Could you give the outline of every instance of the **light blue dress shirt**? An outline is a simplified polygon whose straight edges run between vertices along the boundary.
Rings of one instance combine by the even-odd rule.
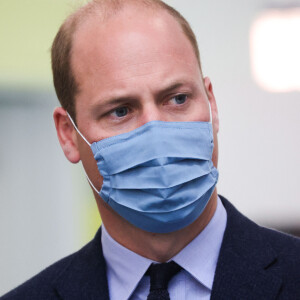
[[[171,300],[194,299],[210,299],[214,276],[217,262],[226,225],[227,219],[226,211],[220,199],[218,197],[217,207],[214,216],[202,232],[175,256],[171,259],[183,268],[180,272],[173,277],[170,282],[168,288]],[[107,267],[107,275],[110,298],[112,300],[146,300],[149,292],[150,284],[150,277],[144,275],[150,265],[153,261],[137,254],[124,247],[118,243],[109,235],[104,226],[102,226],[102,240],[103,252]]]

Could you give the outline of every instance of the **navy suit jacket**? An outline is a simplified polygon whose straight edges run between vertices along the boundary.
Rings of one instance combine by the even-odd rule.
[[[225,199],[221,198],[227,212],[227,223],[218,261],[212,290],[211,299],[235,299],[244,300],[251,299],[255,300],[262,299],[300,299],[300,240],[291,236],[258,226],[240,213]],[[109,299],[105,262],[102,251],[101,240],[101,230],[99,230],[94,239],[80,250],[54,264],[23,284],[2,297],[1,300],[53,300],[83,300],[87,299],[104,300]]]

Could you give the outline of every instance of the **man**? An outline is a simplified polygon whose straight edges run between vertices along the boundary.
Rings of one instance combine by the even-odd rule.
[[[177,12],[160,1],[148,0],[100,0],[91,2],[70,16],[61,27],[52,47],[52,62],[55,88],[62,107],[55,108],[54,117],[59,141],[67,159],[73,163],[82,162],[95,196],[103,224],[93,241],[76,253],[51,266],[21,286],[6,295],[2,299],[251,299],[300,299],[300,241],[295,238],[260,227],[243,216],[223,197],[218,197],[216,188],[218,155],[217,135],[219,127],[217,106],[209,77],[203,78],[196,40],[188,24]]]

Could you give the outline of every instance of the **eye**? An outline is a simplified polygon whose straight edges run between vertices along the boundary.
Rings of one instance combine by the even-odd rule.
[[[183,94],[178,94],[180,95],[177,95],[171,98],[171,101],[175,102],[175,104],[180,105],[185,103],[187,99],[187,95]]]
[[[116,116],[120,118],[126,116],[128,113],[128,108],[124,106],[125,107],[120,107],[115,109],[112,113],[113,114]]]

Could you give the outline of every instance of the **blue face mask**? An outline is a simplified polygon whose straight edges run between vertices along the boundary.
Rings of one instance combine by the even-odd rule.
[[[90,145],[71,120],[74,126],[79,133],[91,147],[100,173],[103,178],[102,189],[98,192],[90,180],[90,184],[105,202],[122,217],[135,226],[146,231],[157,233],[166,233],[178,230],[190,224],[198,218],[205,208],[212,194],[218,179],[218,171],[212,164],[213,140],[213,131],[211,122],[174,122],[152,121],[132,131],[95,142]]]

